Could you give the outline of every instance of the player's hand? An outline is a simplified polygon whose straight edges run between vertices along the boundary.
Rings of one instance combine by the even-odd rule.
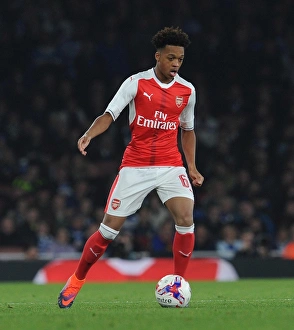
[[[78,140],[77,144],[78,148],[81,153],[81,154],[85,156],[88,153],[85,150],[86,148],[89,144],[91,140],[90,136],[84,135]]]
[[[192,182],[192,185],[196,187],[201,187],[204,181],[204,177],[198,172],[199,171],[195,169],[195,170],[189,172]]]

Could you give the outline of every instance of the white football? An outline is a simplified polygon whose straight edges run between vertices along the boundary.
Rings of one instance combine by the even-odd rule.
[[[189,284],[182,276],[176,275],[167,275],[160,279],[156,286],[155,291],[155,296],[158,303],[163,307],[187,307],[190,301],[191,297],[191,289]]]

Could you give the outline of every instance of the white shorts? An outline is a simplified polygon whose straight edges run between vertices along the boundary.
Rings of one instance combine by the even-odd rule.
[[[132,167],[123,167],[118,174],[111,188],[105,209],[106,214],[125,217],[134,214],[141,206],[145,198],[151,191],[155,189],[163,204],[172,197],[185,197],[194,200],[194,195],[185,167],[148,167],[144,168]]]

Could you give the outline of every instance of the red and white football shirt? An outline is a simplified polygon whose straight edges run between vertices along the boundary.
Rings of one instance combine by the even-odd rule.
[[[132,135],[131,140],[126,149],[123,156],[121,167],[171,166],[183,166],[183,162],[178,148],[177,141],[178,128],[179,126],[184,130],[194,130],[195,89],[193,85],[178,75],[168,84],[164,84],[159,81],[156,76],[152,68],[146,71],[138,73],[125,80],[105,110],[116,120],[125,107],[129,104],[129,124]]]

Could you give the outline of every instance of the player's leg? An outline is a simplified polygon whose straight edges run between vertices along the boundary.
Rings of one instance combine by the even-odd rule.
[[[194,247],[194,243],[195,239],[193,218],[194,198],[193,190],[184,167],[172,167],[174,168],[160,169],[160,173],[157,190],[159,196],[161,200],[167,207],[174,219],[176,231],[175,233],[173,245],[174,269],[174,274],[184,276],[186,270]]]
[[[173,243],[174,272],[176,274],[184,277],[187,268],[194,248],[195,238],[194,232],[193,213],[193,209],[194,203],[192,199],[180,197],[175,197],[170,199],[165,203],[167,207],[171,213],[175,221],[175,226],[176,230]]]
[[[91,267],[97,260],[101,258],[105,251],[108,245],[115,239],[119,232],[126,218],[127,217],[119,217],[107,214],[105,214],[103,221],[100,225],[99,230],[92,234],[89,238],[85,244],[82,255],[79,262],[77,269],[75,272],[76,277],[80,280],[84,280],[88,272]]]
[[[154,180],[151,179],[155,174],[147,169],[123,168],[112,185],[105,209],[105,215],[102,223],[99,228],[87,241],[85,245],[76,271],[69,279],[65,286],[59,294],[58,303],[60,308],[70,308],[75,298],[85,281],[85,277],[92,266],[103,254],[108,246],[115,238],[118,234],[127,216],[136,212],[141,206],[144,199],[149,192],[154,189]]]
[[[99,230],[92,234],[89,238],[85,244],[78,266],[76,270],[73,275],[69,278],[66,284],[60,293],[58,299],[58,303],[60,308],[69,308],[73,304],[74,300],[85,282],[86,275],[95,262],[102,257],[108,245],[114,240],[123,224],[126,218],[127,217],[119,217],[105,214],[103,221],[100,225]]]

